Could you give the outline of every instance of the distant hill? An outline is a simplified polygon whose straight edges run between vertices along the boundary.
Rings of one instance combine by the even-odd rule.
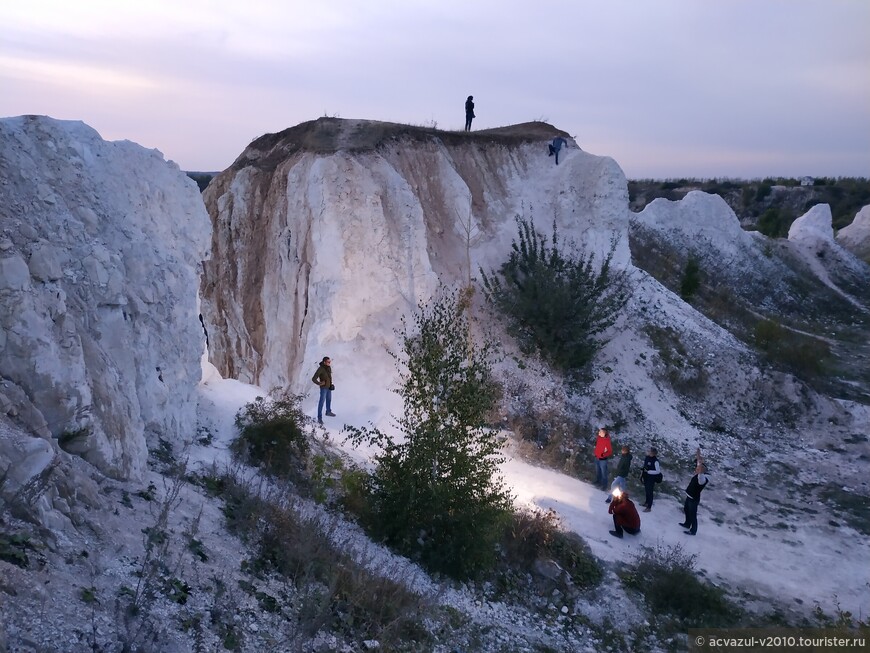
[[[830,205],[833,218],[833,229],[840,229],[850,224],[859,210],[870,202],[870,178],[830,178],[820,177],[803,181],[812,185],[801,185],[802,180],[793,178],[767,178],[760,180],[725,180],[675,179],[661,180],[643,179],[629,181],[630,208],[634,211],[639,211],[656,198],[680,200],[693,190],[697,190],[720,195],[729,205],[738,217],[744,229],[757,230],[771,237],[785,237],[793,221],[816,204],[824,203]]]

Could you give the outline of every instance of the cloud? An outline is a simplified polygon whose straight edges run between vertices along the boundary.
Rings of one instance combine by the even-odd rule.
[[[864,27],[870,20],[870,3],[768,0],[703,3],[687,0],[587,2],[430,0],[310,3],[263,0],[248,5],[220,0],[132,3],[102,0],[78,3],[56,0],[31,0],[0,6],[0,113],[38,111],[82,119],[102,130],[160,147],[184,166],[208,169],[227,165],[253,137],[323,115],[438,124],[447,128],[462,128],[464,97],[475,94],[479,128],[546,118],[604,154],[612,154],[627,172],[653,165],[657,149],[663,170],[671,170],[673,156],[685,156],[686,168],[697,165],[731,171],[742,150],[748,171],[768,164],[773,175],[799,159],[817,160],[827,167],[809,174],[869,174],[870,46]]]

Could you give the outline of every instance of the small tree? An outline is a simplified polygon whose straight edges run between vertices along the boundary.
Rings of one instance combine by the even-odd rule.
[[[623,271],[614,270],[611,265],[616,244],[614,240],[600,267],[596,265],[595,256],[562,249],[554,223],[550,243],[535,229],[533,222],[517,216],[518,238],[513,241],[511,254],[498,270],[487,274],[481,271],[486,298],[507,317],[509,331],[517,340],[525,354],[536,350],[555,367],[570,372],[579,370],[591,359],[600,344],[599,335],[612,324],[629,298],[628,275]]]
[[[399,440],[375,428],[347,427],[349,438],[356,446],[365,441],[381,447],[374,459],[376,466],[369,479],[369,528],[396,549],[419,558],[428,568],[457,577],[467,577],[487,568],[495,560],[495,546],[503,526],[511,514],[512,500],[497,473],[502,460],[500,436],[483,426],[484,417],[497,397],[489,360],[494,346],[489,342],[469,350],[466,339],[468,303],[458,291],[420,306],[410,329],[404,318],[399,333],[402,347],[401,354],[393,354],[402,380],[397,391],[403,398],[404,414],[396,421],[404,440]]]
[[[694,295],[700,286],[701,279],[700,274],[700,269],[698,261],[694,256],[690,256],[684,269],[680,289],[680,294],[683,299],[689,299]]]

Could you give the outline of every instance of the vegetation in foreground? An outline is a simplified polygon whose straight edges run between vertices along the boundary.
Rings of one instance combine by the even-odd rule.
[[[511,498],[499,476],[502,440],[495,432],[482,426],[498,395],[491,369],[492,342],[475,343],[470,336],[468,293],[444,292],[427,304],[420,305],[411,325],[404,322],[398,334],[402,353],[394,355],[401,380],[398,392],[403,399],[404,411],[397,421],[402,440],[374,428],[347,427],[349,440],[358,445],[366,442],[379,448],[374,458],[375,469],[367,480],[368,511],[363,522],[370,532],[397,550],[422,563],[427,569],[459,578],[471,577],[493,566],[496,556],[495,544],[511,513]]]

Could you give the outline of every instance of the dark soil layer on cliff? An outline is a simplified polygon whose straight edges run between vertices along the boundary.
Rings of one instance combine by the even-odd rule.
[[[368,120],[356,120],[324,117],[316,120],[305,122],[277,133],[266,134],[254,140],[232,166],[235,170],[251,164],[259,168],[272,168],[295,152],[306,151],[317,153],[331,153],[341,150],[357,152],[376,149],[389,142],[404,139],[412,141],[436,141],[449,145],[477,143],[512,145],[549,140],[558,136],[570,138],[567,133],[543,122],[530,122],[490,129],[466,132],[441,130],[437,128]]]

